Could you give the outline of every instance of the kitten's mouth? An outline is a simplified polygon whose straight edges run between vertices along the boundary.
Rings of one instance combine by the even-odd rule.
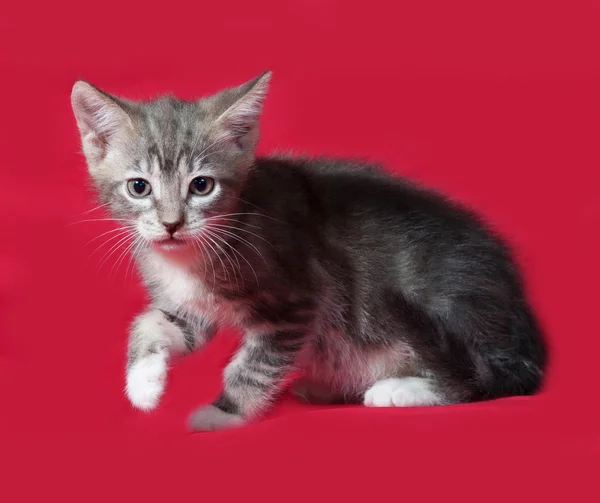
[[[153,246],[161,251],[171,251],[178,250],[186,246],[188,244],[184,240],[172,237],[164,239],[158,240],[153,242]]]

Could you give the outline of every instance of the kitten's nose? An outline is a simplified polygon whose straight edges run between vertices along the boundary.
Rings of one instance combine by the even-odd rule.
[[[183,220],[177,220],[179,221],[171,222],[163,222],[163,224],[168,233],[172,236],[177,230],[181,228],[183,224]]]

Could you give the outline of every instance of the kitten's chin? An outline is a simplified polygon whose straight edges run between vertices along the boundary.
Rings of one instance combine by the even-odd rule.
[[[185,255],[193,253],[193,248],[190,243],[181,239],[170,238],[168,239],[158,240],[152,242],[152,246],[155,251],[162,254],[171,255]]]

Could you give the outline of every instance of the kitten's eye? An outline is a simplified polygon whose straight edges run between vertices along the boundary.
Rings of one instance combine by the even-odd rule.
[[[191,181],[190,190],[193,194],[203,196],[209,194],[213,190],[214,186],[214,179],[207,177],[198,177]]]
[[[150,183],[143,179],[132,179],[127,182],[127,187],[129,192],[133,197],[137,198],[141,198],[147,196],[151,193],[151,187]]]

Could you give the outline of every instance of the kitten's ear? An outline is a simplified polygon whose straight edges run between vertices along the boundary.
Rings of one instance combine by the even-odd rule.
[[[272,72],[268,71],[258,77],[234,89],[228,90],[221,94],[221,99],[228,101],[234,100],[216,120],[215,125],[220,137],[231,140],[244,150],[253,150],[256,146],[259,134],[259,121]]]
[[[100,162],[106,155],[108,148],[118,136],[123,134],[132,127],[131,120],[126,111],[110,96],[84,81],[77,81],[73,87],[71,97],[72,106],[80,133],[84,153],[91,167]]]

